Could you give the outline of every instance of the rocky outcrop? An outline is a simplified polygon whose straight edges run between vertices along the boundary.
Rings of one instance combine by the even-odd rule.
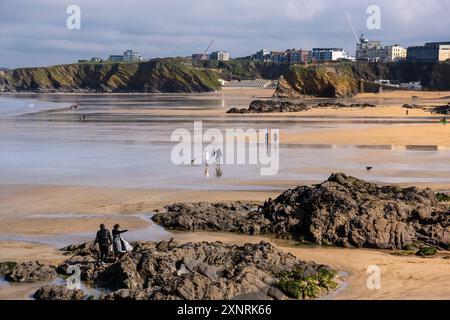
[[[237,113],[241,114],[250,113],[266,113],[287,112],[298,112],[305,111],[311,108],[303,103],[298,103],[286,101],[266,100],[264,101],[260,100],[256,100],[251,102],[250,107],[245,109],[232,108],[226,112],[229,113]]]
[[[85,293],[81,290],[77,290],[69,289],[64,285],[47,285],[42,287],[35,292],[33,296],[37,300],[83,300],[85,297]]]
[[[153,216],[153,221],[167,228],[188,231],[204,230],[211,231],[221,231],[251,234],[260,234],[261,230],[268,226],[271,222],[258,212],[259,204],[238,202],[234,203],[208,203],[202,202],[198,203],[174,204],[165,207],[166,211]]]
[[[100,267],[95,263],[97,255],[85,250],[90,244],[65,248],[70,251],[66,253],[72,255],[57,269],[64,270],[69,265],[80,266],[82,279],[103,288],[108,288],[110,292],[102,295],[100,299],[111,300],[148,300],[164,300],[237,299],[242,298],[265,299],[270,298],[285,299],[288,291],[280,291],[280,280],[285,286],[286,274],[294,272],[306,280],[319,278],[326,274],[334,276],[334,272],[327,266],[314,263],[301,261],[292,255],[282,252],[269,243],[247,244],[241,246],[224,244],[219,242],[211,243],[196,243],[178,244],[172,241],[155,243],[145,242],[133,243],[134,250],[115,263]],[[71,296],[77,299],[81,297],[81,293],[65,291],[58,287],[43,287],[35,294],[40,298],[66,298]],[[331,288],[327,285],[318,285],[318,295],[324,294]],[[310,280],[311,284],[317,285],[317,281]]]
[[[397,80],[402,83],[415,82],[420,82],[425,89],[432,90],[450,90],[450,63],[446,62],[434,63],[413,63],[409,62],[393,63],[342,62],[340,63],[334,63],[314,65],[293,65],[282,75],[275,96],[282,98],[296,98],[306,96],[311,96],[337,98],[350,97],[359,92],[361,88],[361,81],[364,81],[364,88],[365,92],[378,92],[380,85],[375,83],[376,80],[383,79]]]
[[[436,106],[431,108],[431,112],[437,114],[450,115],[450,103],[446,104],[448,105]]]
[[[193,66],[190,60],[174,58],[170,59],[155,59],[147,62],[125,63],[84,63],[37,68],[25,68],[0,71],[0,90],[12,92],[30,91],[35,92],[80,92],[84,93],[109,92],[147,92],[151,93],[168,92],[210,92],[219,88],[218,80],[220,72],[213,69],[207,70]]]
[[[425,105],[409,104],[404,104],[403,103],[402,108],[409,109],[415,109],[424,110],[428,107]]]
[[[279,83],[274,96],[278,98],[299,98],[305,96],[310,96],[336,98],[346,98],[351,97],[358,92],[358,80],[354,78],[349,64],[336,64],[334,65],[312,65],[306,66],[298,65],[294,65],[280,78]]]
[[[4,276],[12,272],[12,271],[18,264],[15,262],[0,262],[0,276]]]
[[[377,92],[379,87],[374,81],[380,79],[389,79],[404,82],[419,81],[424,88],[432,90],[450,90],[450,63],[443,62],[426,64],[405,62],[401,63],[387,63],[345,62],[315,65],[294,65],[243,60],[221,61],[195,61],[183,58],[165,58],[136,63],[84,63],[52,66],[41,68],[25,68],[0,70],[0,92],[30,91],[35,92],[146,92],[154,93],[163,92],[209,92],[219,88],[218,78],[228,80],[281,79],[276,95],[280,97],[293,98],[305,95],[324,97],[350,97],[359,91],[360,80],[366,80],[365,90]]]
[[[336,102],[321,102],[314,107],[319,108],[375,108],[376,106],[377,105],[366,103],[359,103],[347,104]]]
[[[336,102],[322,102],[316,105],[309,106],[303,103],[298,103],[289,101],[267,100],[256,100],[251,102],[249,108],[232,108],[226,112],[232,114],[242,114],[257,113],[298,112],[305,111],[309,110],[313,108],[373,108],[377,106],[367,103],[361,103],[347,104]]]
[[[12,268],[10,272],[6,274],[5,279],[11,282],[29,282],[44,281],[53,279],[56,275],[55,267],[54,266],[42,264],[36,261],[34,262],[26,262],[19,264]]]
[[[249,234],[273,234],[279,237],[292,238],[323,245],[333,245],[347,247],[361,247],[391,249],[401,249],[414,242],[421,241],[433,246],[446,249],[450,249],[450,213],[448,205],[440,203],[433,192],[428,189],[423,190],[416,188],[401,188],[394,186],[381,186],[339,173],[331,175],[327,181],[315,186],[302,186],[286,191],[274,200],[270,199],[258,208],[240,208],[237,220],[233,212],[224,209],[211,214],[212,209],[203,210],[203,208],[214,208],[215,205],[197,204],[178,205],[174,208],[169,205],[166,212],[157,213],[152,219],[164,226],[188,230],[213,230],[243,232]],[[213,229],[208,223],[210,214],[213,218]]]

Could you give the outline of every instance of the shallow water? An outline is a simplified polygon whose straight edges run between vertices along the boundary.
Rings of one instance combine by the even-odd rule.
[[[110,122],[100,116],[89,115],[87,122],[77,122],[64,112],[39,113],[39,122],[30,115],[28,106],[31,101],[42,110],[65,108],[76,101],[81,107],[97,112],[101,109],[123,108],[126,103],[134,108],[136,103],[144,104],[146,108],[163,108],[180,109],[193,107],[207,109],[223,108],[230,105],[248,105],[249,98],[224,98],[201,95],[100,95],[96,96],[70,95],[27,95],[25,100],[0,96],[0,116],[14,109],[14,114],[27,114],[18,117],[0,120],[0,184],[83,185],[159,189],[221,190],[278,190],[277,185],[271,186],[270,181],[320,181],[326,179],[330,173],[340,171],[373,181],[388,183],[450,183],[450,150],[442,150],[435,146],[406,146],[399,148],[387,145],[372,146],[358,145],[330,145],[324,144],[280,145],[280,168],[276,176],[260,176],[260,165],[222,165],[223,174],[220,178],[215,175],[215,167],[211,166],[206,176],[204,166],[175,166],[171,160],[171,152],[175,143],[170,142],[170,135],[176,128],[184,128],[193,131],[193,121],[197,118],[190,116],[145,116],[149,121],[140,122],[133,118],[116,122]],[[227,128],[253,128],[257,129],[276,128],[295,131],[301,133],[335,128],[358,127],[362,129],[380,124],[378,119],[352,118],[341,121],[328,121],[331,119],[311,118],[291,119],[287,116],[275,121],[245,117],[237,119],[224,116],[210,116],[203,120],[204,131],[208,128],[216,128],[223,131]],[[55,114],[60,114],[60,121],[51,121]],[[415,122],[430,121],[425,118],[409,120]],[[374,168],[371,173],[364,170],[368,165]],[[262,181],[270,182],[262,187]]]
[[[0,241],[15,241],[35,243],[49,245],[57,248],[61,248],[72,244],[83,243],[89,241],[93,241],[95,236],[92,232],[85,232],[81,233],[69,233],[63,234],[41,235],[2,234],[0,234]],[[127,217],[137,217],[141,219],[146,223],[149,223],[148,227],[135,230],[124,235],[124,238],[128,241],[151,241],[155,242],[165,240],[169,240],[172,236],[172,234],[159,225],[155,224],[151,221],[151,214],[147,215],[127,215]],[[80,218],[93,217],[88,215],[76,215],[59,214],[55,215],[34,215],[29,217],[40,218],[64,219],[71,218]],[[103,218],[112,217],[117,219],[118,215],[102,215]]]

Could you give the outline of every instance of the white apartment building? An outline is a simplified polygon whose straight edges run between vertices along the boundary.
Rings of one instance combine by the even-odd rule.
[[[344,49],[338,48],[313,48],[312,51],[311,56],[313,60],[314,61],[319,62],[332,61],[336,61],[344,59],[347,59],[348,55],[346,51]]]
[[[364,38],[361,36],[357,44],[356,53],[356,58],[360,60],[364,60],[372,62],[380,62],[378,61],[387,62],[395,62],[401,60],[406,59],[407,53],[407,49],[402,47],[397,44],[383,47],[380,41],[369,40]]]
[[[116,62],[123,61],[132,61],[130,62],[138,61],[142,61],[143,59],[138,52],[131,50],[127,50],[121,55],[110,55],[108,59],[110,61],[118,61]]]
[[[400,46],[396,44],[397,45],[385,46],[384,48],[381,55],[382,57],[382,61],[387,62],[394,62],[406,59],[407,57],[407,49]]]
[[[229,61],[230,59],[230,55],[228,52],[224,51],[215,51],[217,52],[212,52],[210,55],[210,60],[223,61]]]

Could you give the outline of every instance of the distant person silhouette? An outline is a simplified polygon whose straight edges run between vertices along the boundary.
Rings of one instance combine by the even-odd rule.
[[[222,177],[223,173],[222,169],[221,168],[220,164],[218,164],[215,169],[215,176],[219,178]]]
[[[214,153],[216,162],[216,164],[220,165],[221,163],[221,159],[223,155],[222,151],[219,147]]]
[[[278,139],[278,134],[275,132],[273,136],[275,144],[277,143]]]

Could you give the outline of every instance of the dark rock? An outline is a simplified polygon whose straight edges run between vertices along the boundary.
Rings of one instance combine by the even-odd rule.
[[[450,115],[450,103],[446,104],[448,105],[436,106],[432,107],[431,112],[437,114]]]
[[[424,105],[410,104],[405,104],[401,107],[403,108],[410,109],[425,109],[428,107]]]
[[[316,108],[375,108],[376,106],[377,105],[366,103],[361,103],[345,104],[338,102],[322,102],[318,104],[317,104]]]
[[[313,275],[329,267],[309,262],[300,261],[292,255],[282,252],[269,243],[247,244],[241,246],[224,244],[219,242],[211,243],[189,243],[180,245],[172,241],[159,243],[139,242],[133,244],[134,250],[116,263],[110,264],[97,272],[93,271],[85,272],[91,282],[101,284],[112,292],[101,295],[100,299],[107,300],[194,300],[205,299],[210,300],[233,299],[241,299],[246,297],[273,298],[283,296],[277,291],[269,288],[276,286],[279,274],[296,268]],[[81,258],[73,255],[64,265],[70,264]],[[72,251],[77,248],[71,247]]]
[[[25,262],[18,265],[12,269],[10,273],[6,275],[5,280],[12,282],[29,282],[44,281],[52,279],[56,276],[55,266],[45,265],[38,262]]]
[[[152,219],[157,223],[167,228],[189,231],[202,230],[236,232],[250,234],[258,234],[260,229],[271,222],[258,213],[258,204],[250,203],[237,202],[235,203],[217,203],[213,204],[207,203],[176,204],[165,207],[166,211],[154,215]]]
[[[424,257],[433,256],[437,254],[437,249],[432,247],[422,247],[417,251],[416,255]]]
[[[242,109],[232,108],[226,112],[229,113],[241,113],[239,114],[248,113],[266,113],[287,112],[296,112],[305,111],[311,108],[303,103],[297,103],[286,101],[268,100],[262,101],[264,100],[256,100],[252,101],[248,109]]]
[[[261,100],[256,100],[250,103],[249,108],[245,109],[232,108],[226,112],[229,113],[237,113],[241,114],[256,113],[266,113],[289,112],[298,112],[305,111],[309,110],[313,108],[371,108],[376,107],[375,105],[366,103],[359,103],[349,104],[349,105],[337,102],[322,102],[314,106],[308,106],[303,103],[297,103],[288,101],[270,100],[263,101]]]
[[[327,181],[315,186],[302,186],[286,191],[275,200],[269,199],[261,207],[249,209],[241,204],[236,211],[231,210],[231,204],[180,204],[166,207],[167,212],[161,212],[153,217],[154,221],[166,227],[187,230],[206,230],[238,232],[252,234],[253,230],[258,230],[263,234],[272,234],[284,238],[293,238],[317,244],[350,247],[362,247],[392,249],[401,249],[407,245],[419,241],[425,242],[431,245],[446,249],[450,248],[450,217],[448,205],[440,203],[433,192],[428,189],[423,190],[416,188],[401,188],[393,186],[380,186],[338,173],[331,175]]]
[[[0,265],[0,276],[4,276],[10,273],[18,264],[15,262],[1,262]]]
[[[287,298],[285,294],[279,289],[276,287],[270,287],[267,294],[271,297],[276,300],[283,300]]]
[[[86,297],[82,290],[76,290],[68,289],[67,286],[62,285],[58,286],[54,285],[46,285],[37,290],[34,294],[33,297],[38,300],[82,300]]]

